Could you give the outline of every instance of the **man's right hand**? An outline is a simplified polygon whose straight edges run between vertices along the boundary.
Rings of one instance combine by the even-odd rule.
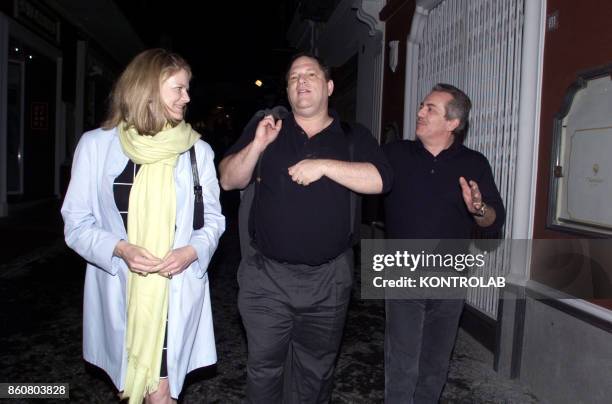
[[[219,164],[220,184],[223,189],[227,191],[234,189],[242,189],[248,185],[256,165],[261,154],[266,148],[271,143],[277,138],[282,126],[282,120],[275,121],[271,114],[266,116],[260,120],[256,128],[253,140],[238,152],[224,157]]]
[[[258,151],[262,151],[271,143],[275,140],[279,133],[281,129],[282,125],[282,120],[274,121],[273,115],[266,115],[258,124],[255,134],[254,140],[254,144],[258,149]]]
[[[155,267],[163,261],[156,257],[144,248],[129,243],[124,240],[120,240],[115,247],[113,254],[118,257],[122,258],[126,263],[131,271],[143,275],[159,271]]]

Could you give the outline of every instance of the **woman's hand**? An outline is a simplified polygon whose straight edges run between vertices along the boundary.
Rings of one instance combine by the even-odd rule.
[[[155,267],[155,271],[158,271],[160,275],[165,276],[171,279],[172,277],[181,273],[192,263],[198,258],[196,250],[190,245],[172,250],[163,258],[162,262]]]
[[[153,273],[159,270],[155,268],[160,265],[163,261],[153,255],[144,248],[129,243],[124,240],[120,240],[115,247],[113,254],[118,257],[122,258],[126,263],[131,271],[139,274],[145,276],[149,273]]]

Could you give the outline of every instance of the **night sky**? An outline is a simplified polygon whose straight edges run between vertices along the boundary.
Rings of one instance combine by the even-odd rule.
[[[285,102],[283,76],[289,56],[297,50],[290,48],[285,37],[297,2],[289,0],[270,0],[247,2],[225,1],[141,0],[137,1],[117,1],[116,3],[128,18],[147,47],[165,46],[182,55],[192,66],[194,75],[191,84],[191,103],[188,116],[191,120],[202,119],[218,106],[233,110],[235,124],[242,124],[249,114],[261,107]],[[256,78],[265,82],[263,87],[259,88],[254,85]]]

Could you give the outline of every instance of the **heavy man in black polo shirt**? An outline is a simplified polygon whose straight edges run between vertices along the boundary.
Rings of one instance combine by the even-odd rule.
[[[252,255],[243,257],[238,273],[239,289],[238,304],[248,338],[247,401],[254,403],[324,403],[330,400],[334,365],[342,335],[352,282],[352,271],[350,191],[367,194],[381,193],[389,189],[391,170],[375,140],[364,127],[354,125],[349,135],[345,134],[336,114],[328,110],[328,98],[334,90],[328,68],[312,55],[299,55],[293,59],[287,74],[287,92],[292,111],[291,117],[275,122],[273,116],[266,116],[255,126],[245,128],[242,135],[219,165],[221,186],[226,190],[243,188],[253,180],[255,169],[261,159],[249,227],[254,249]]]
[[[384,150],[394,171],[394,180],[392,189],[385,199],[387,237],[395,239],[469,239],[474,225],[491,231],[500,229],[504,222],[505,211],[487,159],[481,154],[462,145],[463,138],[466,133],[471,102],[462,91],[448,84],[437,84],[421,104],[417,117],[416,133],[417,140],[392,143],[385,146]],[[386,404],[411,403],[437,403],[446,380],[449,364],[464,300],[388,300],[386,302],[385,365],[385,400]]]

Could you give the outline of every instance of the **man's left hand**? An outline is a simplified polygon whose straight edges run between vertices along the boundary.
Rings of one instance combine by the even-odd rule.
[[[467,208],[470,213],[474,214],[480,210],[483,204],[482,199],[482,195],[476,182],[472,180],[469,181],[469,185],[464,177],[460,177],[459,182],[462,189],[462,195]]]
[[[190,245],[175,249],[167,253],[160,264],[156,266],[156,269],[160,275],[170,278],[181,273],[192,263],[198,258],[196,250]]]
[[[300,185],[307,186],[321,178],[325,173],[325,167],[324,160],[316,159],[305,159],[290,167],[289,166],[288,172],[294,182]]]

